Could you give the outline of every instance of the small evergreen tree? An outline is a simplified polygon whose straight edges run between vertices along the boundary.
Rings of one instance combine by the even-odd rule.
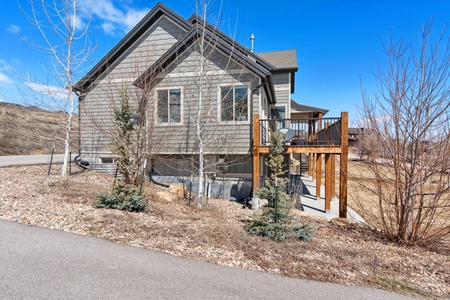
[[[139,140],[146,135],[140,134],[141,129],[137,122],[138,111],[129,103],[128,89],[124,88],[119,90],[121,101],[120,106],[113,108],[113,112],[115,124],[115,132],[112,140],[111,147],[112,152],[116,155],[117,169],[121,177],[115,181],[111,194],[97,194],[98,201],[94,204],[98,208],[109,208],[130,211],[148,211],[148,203],[147,199],[139,187],[142,183],[142,178],[140,168],[142,164],[140,154],[143,143]]]
[[[262,214],[254,214],[253,219],[246,224],[246,230],[251,234],[268,237],[276,241],[280,241],[290,238],[296,238],[300,240],[307,241],[311,240],[314,232],[314,227],[309,224],[302,225],[298,223],[292,213],[293,203],[286,191],[288,179],[281,176],[287,171],[283,171],[283,167],[284,135],[279,132],[271,132],[270,152],[267,164],[271,171],[270,177],[265,177],[265,187],[261,188],[256,191],[257,195],[268,200],[268,205],[262,208]]]
[[[116,156],[118,171],[123,177],[124,184],[131,184],[138,185],[140,177],[136,157],[133,156],[133,152],[135,152],[137,131],[138,130],[136,122],[137,111],[130,105],[128,92],[126,88],[118,90],[121,98],[121,105],[113,107],[113,112],[115,123],[115,132],[111,146],[111,150]]]

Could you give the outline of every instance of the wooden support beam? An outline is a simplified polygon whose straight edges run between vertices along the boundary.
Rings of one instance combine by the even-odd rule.
[[[257,189],[259,187],[260,175],[260,153],[259,149],[260,143],[260,116],[257,114],[253,116],[253,170],[253,190]]]
[[[312,173],[311,177],[312,175],[312,180],[315,180],[316,178],[316,158],[317,160],[316,154],[312,153],[312,155],[311,153],[312,159],[311,163],[312,161],[311,167]]]
[[[331,154],[331,180],[332,184],[331,189],[331,196],[332,198],[336,197],[336,154]]]
[[[321,191],[320,191],[322,180],[322,154],[316,154],[316,197],[318,200],[321,196]]]
[[[286,152],[289,153],[319,153],[324,154],[328,153],[333,154],[340,154],[341,152],[341,147],[339,146],[335,146],[329,145],[331,146],[286,146]],[[259,147],[262,148],[263,146]]]
[[[310,153],[308,153],[308,166],[307,164],[308,170],[308,176],[312,176],[312,171],[311,166],[312,168],[312,154]]]
[[[331,210],[331,205],[332,185],[332,166],[331,168],[332,162],[331,164],[332,157],[331,159],[332,154],[325,154],[325,212],[330,214]]]
[[[341,112],[341,145],[342,151],[341,149],[340,166],[340,188],[339,197],[340,195],[339,204],[339,218],[347,218],[347,190],[348,168],[348,112]]]
[[[330,154],[340,154],[341,152],[341,147],[339,146],[287,146],[286,149],[286,153],[303,154],[310,154],[311,158],[315,153],[325,154],[329,153]],[[271,151],[269,151],[269,146],[258,146],[258,152],[261,154],[267,154]]]

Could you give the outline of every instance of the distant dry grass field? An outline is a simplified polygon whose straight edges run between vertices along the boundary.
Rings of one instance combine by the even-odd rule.
[[[53,144],[55,144],[55,153],[63,153],[64,146],[65,128],[67,119],[65,112],[51,112],[34,107],[24,106],[2,102],[0,102],[0,155],[21,155],[44,154],[50,154]],[[72,135],[72,148],[76,152],[78,148],[78,122],[76,117],[73,122]]]
[[[380,217],[380,207],[378,201],[380,200],[372,192],[368,192],[369,189],[375,190],[377,179],[368,169],[367,164],[363,161],[353,161],[349,160],[348,181],[348,201],[349,205],[370,223],[375,218]],[[440,201],[439,206],[433,217],[432,227],[437,229],[450,226],[450,193],[447,192],[442,195],[442,201]],[[387,180],[383,184],[387,190],[391,190],[394,180],[391,168],[380,164],[378,167],[385,177],[386,178],[391,178],[391,181]],[[435,189],[435,185],[438,180],[439,173],[436,178],[430,177],[427,184],[424,187],[424,193],[431,192]],[[449,236],[443,240],[443,245],[450,249],[450,236]],[[424,218],[424,222],[428,216],[425,213]],[[387,194],[385,198],[390,198]]]

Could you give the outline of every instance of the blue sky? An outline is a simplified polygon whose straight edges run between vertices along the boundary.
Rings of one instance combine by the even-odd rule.
[[[375,88],[374,76],[370,73],[385,62],[381,40],[386,41],[393,32],[395,38],[416,39],[422,24],[434,17],[434,28],[439,31],[450,19],[450,1],[444,0],[401,1],[397,0],[341,0],[302,0],[254,1],[222,0],[222,9],[223,31],[233,36],[244,46],[250,46],[249,36],[253,33],[255,37],[255,52],[296,49],[299,69],[296,75],[295,94],[291,97],[300,103],[329,109],[328,117],[339,116],[341,111],[349,111],[351,121],[356,118],[356,106],[361,103],[360,77],[363,85],[370,94]],[[37,33],[19,9],[15,0],[7,0],[2,3],[0,23],[0,101],[11,101],[19,96],[15,90],[13,83],[16,79],[4,67],[11,63],[24,65],[33,73],[42,73],[41,64],[45,64],[46,57],[28,45],[18,35],[26,36],[33,40]],[[158,1],[104,0],[93,0],[91,6],[94,18],[90,31],[90,38],[100,46],[92,58],[94,63],[104,56]],[[193,4],[194,0],[166,0],[164,4],[182,16],[187,18],[194,13]],[[19,0],[25,8],[26,0]],[[79,78],[84,74],[74,74]]]

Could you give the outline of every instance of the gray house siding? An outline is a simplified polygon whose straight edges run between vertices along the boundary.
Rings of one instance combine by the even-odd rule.
[[[198,152],[196,136],[196,122],[198,111],[199,90],[201,89],[203,102],[201,116],[202,122],[207,122],[202,133],[205,144],[205,154],[249,154],[251,137],[250,126],[252,109],[258,113],[259,101],[259,90],[250,95],[253,89],[259,85],[259,78],[244,68],[237,69],[235,63],[232,70],[226,69],[230,64],[224,64],[230,60],[227,56],[217,51],[213,52],[205,62],[205,66],[200,87],[199,54],[194,50],[174,64],[168,72],[160,77],[156,86],[148,93],[149,107],[149,125],[155,124],[156,110],[156,91],[163,89],[181,89],[182,99],[182,122],[174,125],[156,124],[152,129],[154,133],[150,138],[152,144],[159,144],[156,152],[163,154],[193,154]],[[221,122],[220,117],[220,86],[248,85],[249,101],[246,121]]]
[[[291,87],[290,78],[290,73],[277,73],[272,75],[273,84],[274,84],[275,93],[277,101],[276,106],[285,106],[286,108],[286,118],[289,118],[290,114]]]
[[[112,118],[112,107],[120,102],[119,89],[126,88],[132,102],[136,104],[139,98],[143,96],[143,91],[137,88],[133,84],[134,80],[176,42],[183,33],[175,24],[163,16],[131,47],[124,53],[120,59],[110,66],[105,74],[94,82],[87,94],[80,97],[80,121],[83,125],[80,128],[80,140],[82,159],[89,161],[91,163],[97,164],[102,162],[102,157],[112,157],[109,146],[113,127]]]

